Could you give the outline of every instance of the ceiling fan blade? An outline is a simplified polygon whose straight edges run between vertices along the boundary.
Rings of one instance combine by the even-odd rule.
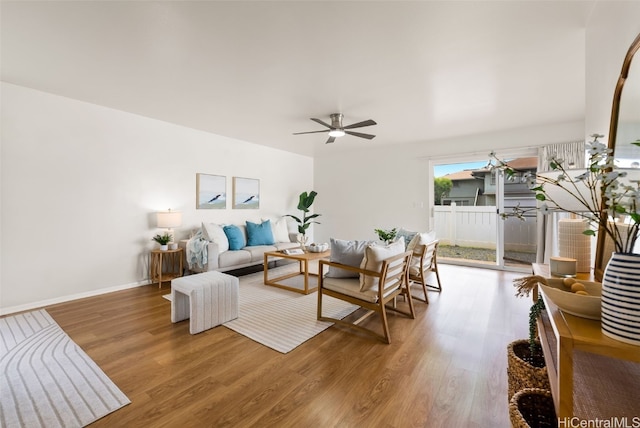
[[[350,129],[368,126],[376,125],[377,123],[373,120],[369,119],[364,121],[349,125],[344,127],[343,129]]]
[[[316,122],[328,128],[332,129],[332,126],[321,120],[316,118],[311,118],[311,120]]]
[[[345,133],[351,135],[359,137],[368,139],[370,140],[374,138],[375,136],[376,135],[362,133],[350,131],[345,131]]]
[[[303,132],[293,133],[293,135],[309,134],[316,133],[325,133],[330,131],[328,130],[323,130],[319,131],[315,131]]]
[[[325,144],[333,143],[335,141],[336,137],[329,137],[329,138],[326,142]]]

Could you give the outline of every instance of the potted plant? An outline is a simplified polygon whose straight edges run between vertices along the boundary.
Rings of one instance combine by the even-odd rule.
[[[543,213],[548,213],[550,209],[557,209],[575,214],[597,224],[599,230],[605,233],[613,242],[615,249],[601,279],[603,284],[602,301],[603,307],[618,308],[621,304],[626,307],[624,311],[612,310],[602,314],[602,332],[611,338],[636,345],[640,345],[640,327],[634,322],[640,314],[640,307],[637,303],[640,298],[640,254],[633,253],[640,233],[640,184],[635,176],[625,180],[625,176],[636,171],[632,168],[625,171],[615,164],[612,150],[598,140],[603,135],[593,134],[593,140],[587,146],[589,156],[588,165],[585,171],[574,177],[561,159],[551,158],[550,166],[557,175],[530,174],[526,176],[532,191],[536,192],[536,199],[542,203],[538,209]],[[507,163],[497,158],[495,154],[491,153],[490,167],[503,171],[505,175],[510,176],[516,173]],[[554,196],[553,189],[577,204],[580,208],[568,208],[564,206],[560,196]],[[513,216],[523,219],[526,210],[517,205],[512,212],[503,214],[503,218]],[[590,228],[582,232],[586,235],[595,235],[595,231]],[[617,297],[620,289],[625,289],[624,298]],[[637,141],[630,144],[640,145]],[[614,267],[611,271],[608,266]]]
[[[297,206],[298,210],[302,211],[302,216],[298,217],[293,215],[287,215],[295,220],[298,224],[298,241],[304,250],[308,238],[305,234],[312,223],[321,224],[314,220],[322,214],[308,214],[318,192],[312,191],[308,193],[305,191],[299,195],[299,202]]]
[[[391,243],[395,238],[397,234],[397,230],[398,229],[394,228],[390,230],[378,229],[374,229],[374,232],[378,235],[379,239],[387,244]]]
[[[543,299],[539,297],[531,307],[529,313],[529,340],[517,340],[508,344],[508,380],[509,400],[513,397],[515,393],[525,388],[535,388],[550,389],[545,359],[541,345],[537,338],[537,319],[545,308]],[[541,281],[546,284],[546,280],[542,277],[534,275],[513,280],[516,291],[516,297],[528,297]]]
[[[171,242],[172,238],[170,234],[166,231],[163,235],[158,234],[151,239],[159,244],[160,244],[160,249],[163,251],[167,251],[169,242]]]

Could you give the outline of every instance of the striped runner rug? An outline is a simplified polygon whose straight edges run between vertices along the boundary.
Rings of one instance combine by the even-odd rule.
[[[239,317],[222,325],[281,353],[287,353],[334,324],[317,320],[317,293],[305,295],[265,285],[261,282],[262,273],[253,275],[260,281],[248,279],[253,276],[240,277],[239,310]],[[358,307],[352,304],[324,295],[323,302],[323,314],[329,316],[340,319],[345,317],[355,311]]]
[[[44,309],[12,316],[0,318],[0,427],[83,427],[131,402],[85,352],[76,344],[69,337]]]

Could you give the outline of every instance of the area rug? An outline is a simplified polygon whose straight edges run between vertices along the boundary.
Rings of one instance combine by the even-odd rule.
[[[39,310],[0,319],[0,427],[83,427],[131,402],[87,354],[76,344],[69,337],[45,310]]]
[[[239,315],[237,319],[224,323],[224,326],[281,353],[287,353],[331,326],[332,323],[317,320],[317,293],[305,295],[265,285],[260,281],[251,281],[252,275],[240,279]],[[355,311],[359,307],[340,300],[325,296],[323,300],[323,314],[336,318],[341,319]],[[259,273],[261,279],[263,273]]]

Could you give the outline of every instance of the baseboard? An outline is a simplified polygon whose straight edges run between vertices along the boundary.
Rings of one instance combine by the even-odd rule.
[[[88,297],[92,297],[113,292],[137,287],[150,284],[148,280],[127,284],[95,290],[88,292],[75,294],[26,304],[4,308],[0,308],[0,315],[4,315],[31,310],[57,304]]]

